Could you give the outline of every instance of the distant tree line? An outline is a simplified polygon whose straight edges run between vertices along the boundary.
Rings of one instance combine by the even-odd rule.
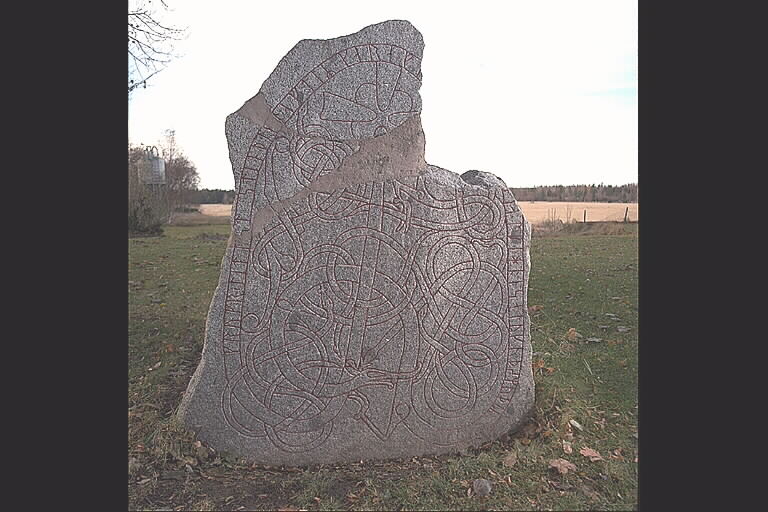
[[[609,185],[571,185],[541,186],[526,188],[511,188],[517,201],[552,201],[575,202],[620,202],[631,203],[638,202],[638,187],[636,183],[617,186]]]
[[[189,204],[232,204],[234,200],[234,190],[212,189],[201,189],[190,192],[189,199]]]

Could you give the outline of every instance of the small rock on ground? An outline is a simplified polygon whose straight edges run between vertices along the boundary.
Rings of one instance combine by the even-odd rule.
[[[476,495],[481,496],[487,496],[491,491],[492,486],[489,480],[483,479],[475,479],[473,482],[473,490]]]

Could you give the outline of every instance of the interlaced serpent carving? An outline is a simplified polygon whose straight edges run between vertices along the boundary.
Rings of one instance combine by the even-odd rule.
[[[337,169],[344,157],[356,151],[355,140],[382,135],[420,111],[421,106],[418,91],[421,81],[420,58],[406,49],[392,44],[357,44],[335,53],[309,71],[272,107],[272,114],[284,124],[278,131],[263,126],[250,143],[242,169],[235,169],[235,180],[238,185],[232,227],[237,234],[249,229],[253,209],[292,196],[300,186],[306,186],[318,177]]]
[[[221,409],[228,424],[242,436],[267,440],[285,452],[306,452],[320,447],[334,431],[344,431],[350,423],[363,424],[381,441],[400,430],[434,445],[448,445],[479,418],[503,415],[514,393],[520,376],[525,326],[524,219],[507,189],[446,185],[419,176],[340,189],[330,193],[313,192],[276,215],[257,237],[234,248],[227,280],[222,348],[225,358],[226,387],[221,397]],[[439,441],[432,435],[437,429],[444,433]]]

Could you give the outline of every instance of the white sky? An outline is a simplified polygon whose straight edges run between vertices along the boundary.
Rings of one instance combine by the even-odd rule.
[[[129,138],[132,143],[158,144],[166,129],[174,129],[181,149],[197,167],[202,188],[235,188],[224,131],[225,118],[255,94],[280,60],[300,39],[326,39],[354,33],[366,26],[390,19],[407,19],[423,34],[425,45],[422,66],[422,123],[426,137],[426,161],[459,173],[474,169],[496,173],[511,187],[602,183],[616,185],[637,182],[637,0],[574,0],[465,1],[383,0],[376,2],[329,0],[294,0],[279,2],[224,0],[215,1],[167,0],[172,11],[162,16],[170,25],[189,27],[186,40],[176,43],[175,52],[180,55],[151,80],[147,88],[134,91],[129,102]]]

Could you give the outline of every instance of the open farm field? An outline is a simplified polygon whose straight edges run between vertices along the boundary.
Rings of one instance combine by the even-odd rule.
[[[638,221],[639,208],[638,203],[610,203],[588,202],[559,202],[537,201],[519,201],[518,203],[528,221],[532,224],[537,224],[551,220],[560,220],[565,223],[573,221],[582,222],[584,218],[584,213],[586,209],[586,222],[624,221],[626,208],[629,207],[627,221]]]
[[[628,221],[638,221],[639,209],[638,203],[609,203],[587,202],[558,202],[536,201],[520,201],[519,204],[529,222],[533,224],[538,224],[550,220],[560,220],[566,223],[573,221],[583,221],[585,209],[587,221],[623,221],[627,206],[629,208],[628,215]],[[200,209],[200,214],[210,217],[230,217],[232,205],[224,204],[201,204]]]
[[[227,217],[231,216],[232,204],[200,204],[200,213],[204,215],[213,216],[223,216]]]
[[[174,422],[174,413],[201,356],[206,317],[230,231],[227,216],[218,216],[227,222],[217,225],[167,226],[162,237],[129,238],[128,284],[129,312],[128,424],[129,510],[637,510],[638,476],[638,238],[636,224],[622,234],[563,234],[532,239],[528,304],[530,313],[536,395],[535,409],[529,422],[519,431],[463,453],[398,460],[292,468],[249,465],[228,454],[212,452]],[[490,480],[493,489],[487,497],[473,494],[472,481],[479,478]]]

